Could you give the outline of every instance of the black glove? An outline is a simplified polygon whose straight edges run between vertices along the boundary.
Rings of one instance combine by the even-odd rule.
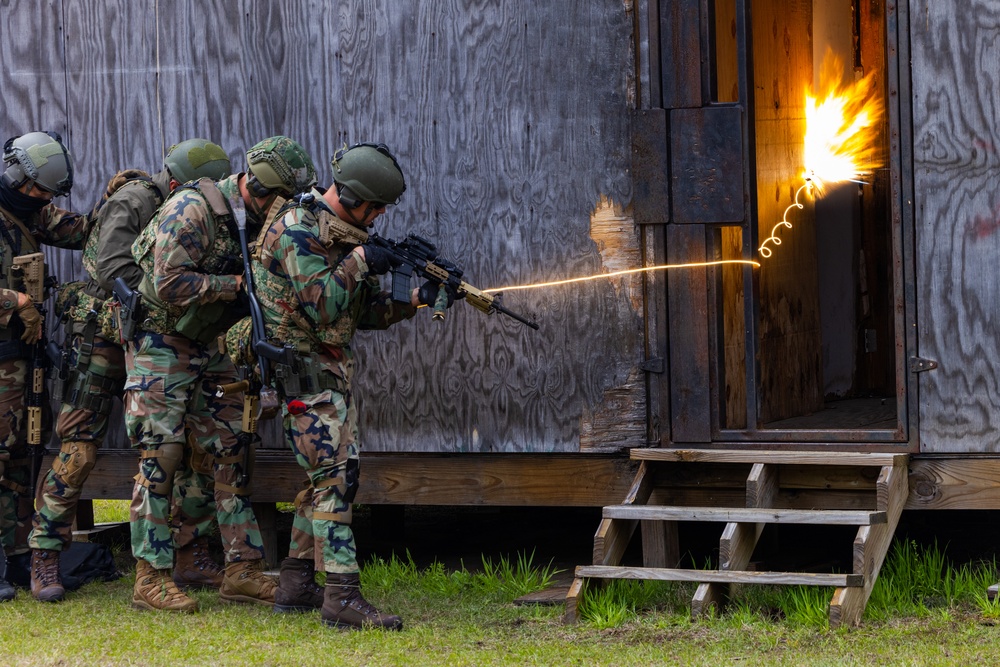
[[[433,307],[437,299],[441,284],[428,280],[422,284],[418,291],[418,301],[424,305]],[[450,308],[456,299],[456,293],[454,289],[447,285],[445,286],[447,297],[447,307]]]
[[[398,266],[402,263],[390,252],[380,246],[370,243],[361,246],[364,250],[365,256],[365,260],[368,266],[370,275],[381,275],[388,272],[393,268]]]

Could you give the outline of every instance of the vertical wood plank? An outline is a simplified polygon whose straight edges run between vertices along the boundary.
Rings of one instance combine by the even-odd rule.
[[[993,18],[1000,12],[1000,1],[984,0],[968,5],[917,0],[909,6],[913,129],[913,186],[914,198],[917,355],[938,361],[937,369],[912,376],[919,385],[919,416],[921,451],[934,453],[995,452],[1000,448],[996,435],[1000,427],[1000,380],[996,372],[996,361],[1000,356],[1000,339],[994,334],[1000,327],[1000,283],[993,278],[1000,255],[1000,191],[996,186],[996,175],[1000,167],[1000,115],[995,82],[981,73],[1000,70],[1000,27]]]

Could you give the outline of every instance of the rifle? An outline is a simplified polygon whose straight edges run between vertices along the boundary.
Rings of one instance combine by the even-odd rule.
[[[12,258],[11,274],[20,279],[25,293],[29,296],[42,318],[42,337],[32,346],[29,354],[30,380],[26,385],[25,402],[27,417],[27,442],[32,448],[32,461],[30,473],[30,484],[33,494],[45,450],[41,439],[43,410],[45,395],[45,376],[49,365],[45,332],[45,303],[48,289],[54,281],[46,279],[43,253],[38,252]]]
[[[252,368],[241,368],[241,382],[218,387],[215,395],[219,397],[237,391],[242,391],[244,395],[243,426],[242,437],[249,453],[251,440],[256,436],[258,420],[275,416],[281,407],[277,392],[273,385],[271,361],[290,363],[289,357],[291,351],[268,343],[262,309],[255,293],[246,225],[246,213],[241,201],[235,201],[232,206],[244,264],[244,288],[248,298],[251,321],[251,345],[258,363],[259,381],[255,378]],[[244,476],[249,475],[245,469]]]
[[[463,299],[478,310],[488,315],[498,312],[514,319],[535,330],[540,327],[537,323],[507,309],[502,303],[500,294],[491,294],[477,288],[462,280],[463,272],[457,265],[439,256],[436,247],[424,238],[411,234],[399,242],[380,236],[374,232],[368,233],[344,222],[333,216],[327,216],[320,228],[321,243],[327,244],[332,240],[347,244],[361,245],[365,243],[373,243],[387,250],[395,258],[397,266],[392,270],[392,298],[398,302],[410,302],[410,283],[414,273],[439,285],[432,318],[439,321],[444,320],[448,301],[448,290],[452,291],[458,299]]]

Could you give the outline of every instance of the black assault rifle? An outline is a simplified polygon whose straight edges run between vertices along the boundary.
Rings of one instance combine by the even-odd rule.
[[[538,324],[506,308],[502,303],[500,294],[491,294],[473,286],[462,280],[463,272],[457,265],[439,256],[436,247],[424,238],[411,234],[399,242],[380,236],[374,232],[368,233],[333,216],[329,216],[321,227],[321,241],[325,244],[332,241],[357,245],[372,243],[388,251],[393,259],[392,280],[392,299],[398,302],[410,303],[411,281],[413,274],[439,285],[432,318],[439,321],[445,318],[449,291],[458,299],[463,299],[475,308],[488,315],[498,312],[514,319],[535,330],[539,328]]]
[[[25,404],[27,416],[27,442],[32,450],[30,474],[31,493],[34,493],[45,449],[42,439],[46,371],[49,367],[45,330],[45,304],[49,289],[56,280],[46,278],[43,252],[37,252],[13,258],[11,274],[20,279],[25,293],[30,297],[42,320],[42,336],[31,348],[29,355],[30,377],[27,383],[25,395]]]

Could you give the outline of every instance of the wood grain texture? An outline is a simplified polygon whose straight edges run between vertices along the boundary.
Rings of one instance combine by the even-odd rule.
[[[129,3],[124,0],[10,0],[0,10],[3,97],[0,124],[10,136],[41,127],[62,131],[76,159],[79,177],[68,207],[88,209],[111,174],[125,166],[157,170],[165,152],[176,141],[199,135],[222,144],[238,170],[245,168],[245,148],[278,132],[297,138],[314,157],[322,185],[330,182],[329,158],[342,144],[375,140],[390,144],[400,161],[409,187],[401,203],[379,222],[379,231],[392,238],[415,232],[436,241],[443,256],[459,262],[472,285],[492,287],[601,273],[625,256],[605,256],[609,231],[595,239],[592,218],[603,202],[620,211],[619,240],[639,249],[639,232],[630,218],[630,111],[635,101],[632,9],[617,0],[593,3],[463,0],[399,3],[382,0],[336,3],[323,0],[221,0]],[[508,293],[505,305],[543,323],[540,331],[457,304],[442,326],[423,316],[388,331],[359,335],[357,387],[363,446],[372,451],[471,452],[557,452],[600,451],[644,444],[647,436],[645,382],[637,367],[644,357],[642,280],[629,284],[598,281],[568,288]],[[64,281],[80,275],[79,257],[59,252],[49,260]],[[279,430],[265,428],[267,447],[284,448]],[[119,429],[106,446],[124,445]],[[46,39],[36,38],[39,25],[47,26]]]
[[[996,335],[1000,322],[1000,284],[995,278],[1000,246],[1000,190],[997,179],[1000,167],[1000,93],[996,73],[1000,68],[1000,1],[986,0],[955,4],[918,0],[910,5],[912,68],[913,163],[916,257],[917,343],[920,356],[938,361],[938,369],[915,375],[919,384],[919,409],[921,452],[1000,452],[1000,378],[996,371],[996,360],[1000,354],[1000,339]]]
[[[812,205],[805,201],[805,208],[788,212],[793,229],[781,228],[778,233],[782,242],[764,262],[760,274],[760,419],[764,423],[821,409],[823,393],[816,256],[815,219]],[[755,113],[759,238],[768,239],[775,224],[779,223],[802,181],[805,87],[812,82],[811,1],[783,1],[755,2],[753,9]]]
[[[779,572],[733,571],[656,568],[636,568],[605,566],[577,566],[576,577],[677,581],[788,585],[834,586],[861,586],[862,576],[854,574]]]

